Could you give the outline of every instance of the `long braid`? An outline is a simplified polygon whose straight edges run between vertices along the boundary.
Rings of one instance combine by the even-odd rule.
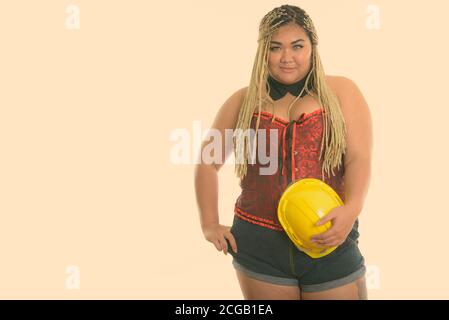
[[[247,131],[250,127],[253,114],[257,105],[258,111],[258,116],[256,124],[256,133],[252,148],[252,155],[256,156],[257,132],[259,127],[262,104],[268,103],[272,104],[274,116],[274,102],[269,95],[269,86],[267,92],[266,85],[269,72],[268,67],[268,55],[272,34],[281,26],[291,22],[296,23],[306,31],[312,43],[312,64],[311,69],[307,76],[303,90],[288,107],[288,115],[292,106],[301,96],[303,91],[317,99],[321,107],[325,112],[323,113],[324,123],[323,139],[321,144],[320,159],[324,157],[322,169],[322,177],[324,181],[325,171],[329,177],[331,171],[334,176],[334,167],[339,168],[342,163],[342,158],[346,149],[346,131],[344,119],[337,98],[327,85],[324,70],[318,52],[318,37],[312,21],[306,12],[297,6],[284,5],[274,9],[264,16],[259,26],[258,46],[254,63],[249,87],[241,107],[234,136],[234,149],[237,160],[235,170],[237,177],[242,178],[247,174],[248,154],[250,146],[248,138]],[[250,163],[255,163],[253,158]]]

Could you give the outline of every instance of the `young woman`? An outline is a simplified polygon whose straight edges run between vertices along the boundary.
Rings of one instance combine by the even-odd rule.
[[[226,129],[234,129],[233,149],[224,142],[220,160],[211,164],[199,163],[195,169],[195,185],[202,230],[206,239],[215,245],[216,249],[232,255],[237,277],[245,299],[367,299],[364,258],[358,246],[358,216],[362,210],[370,179],[372,146],[372,126],[369,108],[357,85],[346,77],[325,75],[318,52],[318,38],[313,23],[305,11],[296,6],[284,5],[271,10],[262,20],[259,29],[258,48],[249,85],[232,94],[219,110],[212,127],[220,131],[224,141]],[[283,229],[277,217],[277,205],[282,194],[288,185],[303,178],[315,178],[324,181],[338,193],[345,204],[332,210],[319,223],[333,222],[329,231],[313,236],[316,244],[323,247],[339,246],[332,253],[320,258],[312,258],[296,248]],[[236,156],[236,171],[242,191],[235,203],[235,213],[232,227],[219,224],[218,210],[218,171],[233,150]],[[256,151],[263,145],[271,156],[276,155],[277,170],[270,174],[262,173],[269,165],[258,160]],[[254,138],[245,134],[250,129],[278,132],[274,138],[268,134]],[[201,150],[207,144],[204,140]]]

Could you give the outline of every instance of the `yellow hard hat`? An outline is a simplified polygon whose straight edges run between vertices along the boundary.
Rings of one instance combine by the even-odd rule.
[[[315,226],[317,222],[334,208],[344,204],[338,194],[327,184],[319,179],[310,178],[306,178],[295,182],[286,188],[281,197],[278,207],[278,217],[280,222],[290,239],[293,241],[297,248],[313,258],[319,258],[329,254],[337,248],[337,246],[324,248],[318,246],[309,240],[314,235],[327,231],[331,226],[331,221],[319,226]]]

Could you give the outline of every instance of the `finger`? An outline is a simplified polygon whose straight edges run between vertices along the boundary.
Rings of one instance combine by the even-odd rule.
[[[329,248],[333,246],[331,243],[315,243],[315,245],[319,248]]]
[[[339,246],[341,243],[341,241],[337,239],[333,239],[335,240],[330,240],[326,242],[326,246],[331,247]]]
[[[323,240],[329,238],[333,236],[335,236],[334,230],[331,228],[324,232],[319,234],[313,235],[311,238],[312,242],[314,240]]]
[[[337,246],[341,244],[341,241],[336,237],[335,237],[321,241],[317,242],[320,244],[325,246],[332,247]]]
[[[322,249],[328,247],[326,245],[318,243],[315,242],[314,245],[319,248]]]
[[[319,226],[325,224],[333,219],[334,218],[328,215],[319,220],[316,224],[316,226]]]
[[[340,245],[341,244],[340,241],[332,241],[329,245],[329,247],[335,247]]]
[[[335,213],[333,210],[330,212],[325,216],[319,220],[317,221],[316,225],[319,226],[325,224],[330,221],[332,221],[335,217]]]
[[[320,239],[312,240],[312,242],[318,242],[316,243],[326,244],[330,243],[338,239],[337,238],[336,236],[331,236],[326,238]]]
[[[332,243],[328,242],[324,242],[320,243],[315,243],[320,247],[324,247],[322,248],[327,247],[331,247],[333,246]]]
[[[213,243],[218,251],[221,251],[222,249],[222,248],[219,241],[217,240],[219,239],[215,239],[214,241],[213,239]]]
[[[231,232],[229,232],[224,235],[228,240],[231,246],[232,250],[236,253],[237,251],[237,247],[235,239]]]
[[[221,245],[223,249],[223,252],[226,256],[227,254],[228,246],[226,241],[224,237],[223,237],[219,240]]]
[[[327,242],[323,240],[317,240],[312,242],[315,244],[321,246],[326,246],[327,244]]]

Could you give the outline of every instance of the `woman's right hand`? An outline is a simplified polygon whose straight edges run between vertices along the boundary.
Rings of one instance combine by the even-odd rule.
[[[228,245],[225,239],[229,240],[232,249],[236,254],[237,250],[236,242],[234,237],[230,231],[231,227],[219,224],[215,224],[203,228],[203,232],[205,239],[214,244],[218,251],[224,250],[222,251],[227,256],[228,249]]]

